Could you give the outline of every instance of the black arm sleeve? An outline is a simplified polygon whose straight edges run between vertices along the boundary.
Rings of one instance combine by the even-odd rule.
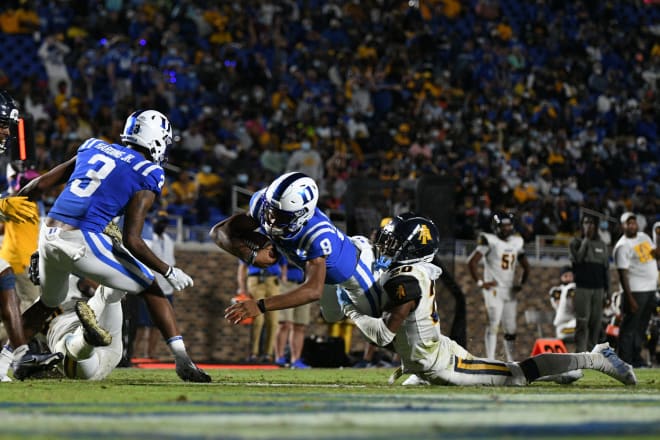
[[[422,296],[422,292],[416,278],[409,275],[403,274],[390,279],[383,286],[389,299],[388,308],[392,308],[410,301],[416,301]]]

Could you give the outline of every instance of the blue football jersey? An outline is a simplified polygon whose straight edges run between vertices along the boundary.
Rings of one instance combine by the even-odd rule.
[[[145,159],[141,153],[121,145],[108,143],[91,137],[78,148],[75,168],[64,189],[49,212],[48,216],[86,231],[101,232],[113,218],[124,213],[125,207],[136,192],[143,190],[148,190],[160,194],[164,181],[164,171],[159,165]]]
[[[359,256],[356,248],[348,237],[334,225],[328,217],[316,207],[313,217],[292,237],[270,237],[279,252],[285,255],[289,261],[304,269],[306,261],[324,256],[326,257],[326,277],[325,284],[340,284],[355,274]],[[261,223],[263,209],[265,205],[264,200],[265,188],[253,194],[250,203],[250,215]],[[265,230],[260,225],[260,232],[265,234]]]

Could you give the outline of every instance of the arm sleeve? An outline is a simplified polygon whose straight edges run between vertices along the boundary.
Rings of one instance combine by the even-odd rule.
[[[350,305],[344,307],[344,312],[347,317],[352,320],[367,338],[379,346],[387,346],[394,338],[396,334],[388,329],[383,319],[372,317],[359,313],[355,307]]]

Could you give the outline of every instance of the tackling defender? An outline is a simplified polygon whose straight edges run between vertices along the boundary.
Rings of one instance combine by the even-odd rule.
[[[78,149],[77,155],[29,183],[18,194],[33,197],[65,181],[66,186],[51,209],[41,228],[39,242],[39,270],[42,288],[42,298],[23,313],[26,336],[32,336],[57,306],[65,300],[69,274],[74,272],[78,275],[95,281],[116,291],[142,295],[157,326],[165,338],[175,358],[177,375],[185,381],[210,382],[211,378],[193,363],[186,351],[172,307],[155,280],[152,270],[161,273],[176,291],[193,285],[193,279],[180,269],[165,263],[152,252],[142,238],[141,233],[147,215],[164,183],[164,172],[161,167],[172,141],[172,130],[169,120],[157,110],[135,111],[127,119],[120,139],[126,145],[112,144],[96,138],[87,139]],[[115,243],[103,230],[113,218],[125,214],[122,243]],[[30,374],[19,368],[14,373],[19,379]]]
[[[74,379],[101,380],[107,377],[121,361],[123,348],[122,336],[123,313],[120,301],[115,300],[116,292],[103,286],[93,287],[97,284],[70,274],[68,293],[65,300],[47,320],[45,327],[36,337],[46,343],[51,353],[62,353],[62,361],[56,366],[64,376]],[[31,279],[38,277],[38,268],[31,268]],[[98,311],[98,323],[94,311]],[[125,296],[121,294],[118,298]]]
[[[46,368],[57,360],[56,356],[48,354],[36,354],[28,353],[27,342],[29,338],[25,335],[21,319],[20,302],[15,289],[16,283],[16,277],[11,265],[6,261],[0,258],[0,317],[5,327],[9,340],[3,349],[3,355],[8,359],[12,358],[17,365],[22,364],[24,368],[28,368],[37,371],[42,368]],[[21,223],[26,222],[37,223],[39,219],[38,212],[34,203],[30,202],[24,197],[7,197],[0,200],[0,221]],[[19,112],[18,105],[11,95],[5,90],[0,90],[0,154],[5,153],[12,129],[19,122]],[[5,381],[11,380],[4,374],[0,374],[0,380]]]
[[[468,266],[472,277],[477,285],[482,288],[483,295],[489,322],[485,332],[485,339],[486,357],[491,358],[495,357],[498,330],[501,322],[504,332],[504,346],[507,361],[514,361],[515,354],[517,303],[516,294],[520,292],[527,279],[529,271],[529,264],[523,249],[523,239],[518,235],[513,235],[513,215],[508,214],[494,214],[492,220],[492,229],[494,233],[480,233],[478,241],[478,246],[468,260]],[[515,271],[519,261],[522,268],[520,283],[515,283]],[[483,279],[479,277],[476,266],[484,258],[484,274]]]
[[[477,385],[522,386],[546,376],[558,375],[582,368],[600,371],[627,385],[636,385],[636,378],[631,366],[620,360],[607,343],[596,345],[591,353],[562,354],[546,353],[518,362],[505,362],[489,359],[476,358],[454,341],[441,334],[435,298],[435,282],[440,275],[440,269],[431,263],[438,248],[439,234],[432,221],[408,212],[396,217],[380,231],[376,241],[378,253],[392,260],[389,269],[379,280],[384,290],[380,317],[373,317],[362,314],[342,289],[337,290],[338,299],[346,316],[353,320],[364,335],[379,346],[391,345],[401,357],[402,365],[389,380],[392,384],[402,373],[412,373],[428,383],[439,385]]]
[[[373,251],[367,238],[359,236],[349,237],[333,224],[331,220],[317,207],[319,192],[315,181],[301,172],[292,172],[280,176],[267,187],[252,195],[248,214],[237,214],[215,225],[211,230],[210,235],[218,246],[249,264],[266,268],[278,260],[272,245],[290,261],[305,271],[305,281],[289,292],[256,301],[252,300],[243,301],[232,305],[225,310],[225,318],[235,324],[246,318],[253,317],[270,310],[281,310],[320,300],[323,317],[329,322],[335,322],[344,318],[333,290],[330,294],[323,295],[323,285],[339,285],[348,291],[361,311],[376,317],[378,312],[379,288],[370,269],[374,261]],[[257,243],[249,243],[249,237],[256,237],[252,232],[258,228],[272,243],[260,248]]]

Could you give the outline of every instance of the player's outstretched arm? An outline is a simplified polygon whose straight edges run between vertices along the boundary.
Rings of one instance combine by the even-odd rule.
[[[66,182],[72,174],[75,167],[76,159],[77,155],[68,160],[58,165],[46,173],[32,180],[17,193],[17,196],[25,196],[32,200],[37,200],[43,192],[51,188]]]
[[[273,296],[257,301],[250,299],[238,302],[231,305],[225,309],[225,318],[233,324],[237,324],[244,319],[257,316],[262,313],[272,310],[281,310],[309,303],[317,300],[321,298],[326,273],[326,262],[324,257],[318,257],[307,262],[305,270],[306,277],[304,283],[295,289],[283,294]]]

